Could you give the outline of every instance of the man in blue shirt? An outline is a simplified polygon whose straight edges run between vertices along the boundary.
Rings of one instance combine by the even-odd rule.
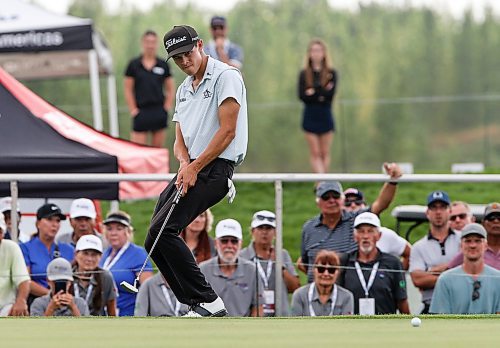
[[[486,231],[480,224],[472,223],[465,226],[462,231],[461,242],[461,250],[464,256],[463,264],[445,272],[438,278],[433,295],[430,308],[430,313],[458,314],[491,314],[500,313],[500,271],[494,269],[484,264],[484,254],[487,246],[486,235]]]
[[[212,37],[213,38],[205,47],[206,54],[222,62],[242,70],[243,58],[243,51],[241,47],[230,41],[227,37],[227,22],[225,17],[215,16],[211,20],[210,25]]]

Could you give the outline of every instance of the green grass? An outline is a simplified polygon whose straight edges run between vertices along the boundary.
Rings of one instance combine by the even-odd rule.
[[[408,347],[471,347],[496,346],[500,339],[498,328],[500,323],[496,316],[454,316],[422,317],[422,325],[418,328],[411,327],[409,316],[387,316],[374,318],[345,318],[340,317],[324,318],[223,318],[203,319],[181,318],[8,318],[0,319],[1,347],[86,347],[116,347],[120,348],[133,347],[260,347],[323,347],[327,346],[346,347],[368,346],[372,348],[401,346]]]

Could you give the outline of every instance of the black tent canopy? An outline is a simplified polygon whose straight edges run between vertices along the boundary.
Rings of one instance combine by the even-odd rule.
[[[0,83],[0,173],[118,173],[118,161],[116,157],[96,150],[85,145],[66,138],[61,135],[45,122],[35,116]],[[62,184],[48,183],[19,183],[19,196],[31,198],[36,197],[70,198],[79,197],[86,197],[94,199],[106,199],[113,200],[118,199],[118,183],[66,183]],[[0,183],[0,196],[10,195],[10,188],[8,183]]]

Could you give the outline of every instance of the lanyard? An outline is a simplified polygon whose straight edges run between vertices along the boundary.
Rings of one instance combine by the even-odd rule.
[[[111,254],[107,257],[104,263],[103,268],[106,270],[110,270],[117,262],[125,252],[128,248],[130,246],[130,242],[127,242],[119,251],[112,259]]]
[[[356,260],[355,265],[358,277],[365,294],[365,297],[368,298],[369,296],[369,291],[373,284],[375,279],[376,274],[378,270],[379,264],[379,262],[375,263],[373,267],[367,285],[364,276],[361,270],[361,268],[358,262]]]
[[[311,283],[309,288],[308,295],[309,308],[310,316],[314,317],[316,315],[312,305],[314,288],[315,288],[315,282]],[[334,307],[337,299],[337,287],[334,283],[331,298],[331,309],[329,314],[327,315],[332,316],[334,311]]]
[[[174,313],[175,316],[179,316],[179,313],[181,305],[179,301],[176,298],[174,299],[175,303],[175,308],[172,302],[172,300],[168,293],[167,288],[165,284],[162,284],[161,287],[163,293],[168,305]]]
[[[265,289],[268,289],[269,281],[271,275],[273,264],[273,263],[270,259],[267,264],[267,269],[265,274],[257,255],[255,258],[257,266],[258,271],[263,281]]]
[[[89,284],[86,295],[85,300],[88,305],[90,298],[93,290],[93,284]],[[80,297],[79,285],[78,285],[76,281],[74,284],[74,293],[75,297]]]

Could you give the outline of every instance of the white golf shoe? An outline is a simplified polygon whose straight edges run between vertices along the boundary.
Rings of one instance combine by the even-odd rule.
[[[191,306],[189,311],[183,317],[223,317],[228,314],[226,309],[224,303],[220,297],[216,297],[218,298],[212,302],[208,303],[201,303]]]

